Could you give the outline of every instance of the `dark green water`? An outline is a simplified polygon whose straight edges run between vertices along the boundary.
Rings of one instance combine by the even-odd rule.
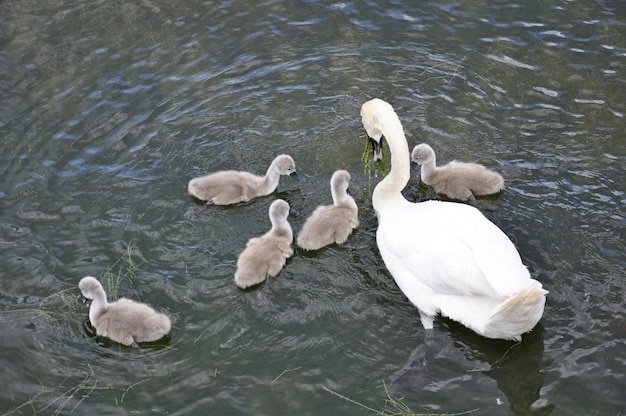
[[[459,3],[270,1],[266,2],[30,1],[0,1],[0,414],[341,415],[373,414],[328,390],[374,409],[385,409],[388,389],[416,412],[465,412],[483,415],[624,415],[626,411],[625,229],[626,5],[625,1],[467,2]],[[481,162],[503,173],[508,187],[500,197],[478,201],[478,206],[511,237],[531,272],[550,292],[542,321],[520,344],[484,339],[443,318],[427,336],[416,311],[397,288],[378,254],[370,192],[379,178],[369,178],[361,162],[364,141],[359,112],[361,104],[376,96],[391,102],[403,122],[410,146],[428,141],[442,163],[454,159]],[[296,252],[276,279],[251,291],[238,291],[233,282],[236,259],[248,239],[268,230],[267,208],[277,196],[288,201],[294,210],[289,219],[296,233],[316,205],[330,203],[329,178],[340,167],[352,173],[351,190],[359,206],[361,225],[344,247],[333,246],[315,253]],[[139,351],[96,338],[84,307],[74,302],[78,282],[84,275],[104,276],[123,276],[118,295],[143,300],[172,315],[175,324],[168,339]],[[302,181],[282,178],[277,193],[246,204],[211,208],[190,217],[185,212],[199,205],[185,193],[190,178],[220,169],[239,169],[262,173],[280,152],[294,157]],[[437,197],[417,181],[417,172],[405,193],[412,201]]]

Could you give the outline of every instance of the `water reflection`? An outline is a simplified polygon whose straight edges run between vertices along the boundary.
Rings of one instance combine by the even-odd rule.
[[[467,382],[477,382],[481,373],[495,380],[498,390],[505,396],[500,396],[493,392],[486,392],[487,401],[484,397],[468,401],[466,407],[473,401],[483,412],[487,410],[495,411],[494,405],[499,406],[508,405],[515,415],[547,415],[555,411],[555,405],[547,403],[545,398],[541,398],[541,390],[544,384],[543,368],[549,364],[544,358],[544,336],[545,330],[541,324],[535,327],[532,332],[525,334],[521,343],[490,340],[479,336],[451,321],[446,321],[447,328],[451,333],[443,332],[425,331],[423,340],[411,353],[406,363],[390,377],[390,389],[399,394],[419,393],[423,389],[449,395],[451,389],[457,388]],[[447,379],[438,379],[431,369],[437,361],[453,360],[458,368],[466,368],[465,373],[470,379],[458,378],[454,381]],[[451,382],[459,385],[455,387]]]
[[[362,414],[362,409],[329,397],[323,385],[378,408],[385,398],[381,384],[406,363],[406,400],[443,412],[477,409],[486,414],[550,413],[587,414],[617,414],[624,411],[623,324],[626,204],[624,189],[625,48],[623,1],[425,4],[412,1],[374,2],[269,1],[262,3],[182,0],[176,2],[7,0],[0,2],[0,137],[0,369],[9,383],[0,393],[0,414],[26,403],[36,411],[112,414],[133,412],[251,414]],[[540,333],[526,334],[520,347],[502,360],[510,344],[479,339],[442,319],[428,342],[420,340],[416,314],[386,271],[375,245],[376,219],[368,196],[375,181],[362,171],[359,108],[363,102],[377,96],[394,103],[412,145],[426,141],[436,144],[442,160],[482,158],[505,176],[508,188],[498,199],[480,201],[479,207],[512,238],[531,272],[550,291]],[[253,293],[239,293],[232,283],[236,257],[249,238],[267,227],[267,207],[273,198],[285,198],[295,209],[292,226],[297,231],[310,211],[328,199],[327,178],[339,167],[351,172],[362,225],[350,238],[357,250],[331,247],[313,255],[297,253],[267,290],[264,304]],[[101,275],[124,253],[130,241],[139,266],[137,281],[124,287],[125,294],[171,310],[176,320],[167,348],[156,348],[156,361],[91,337],[85,312],[67,313],[57,295],[75,289],[80,276]],[[263,172],[266,160],[279,152],[293,155],[303,180],[296,187],[286,183],[264,201],[184,217],[192,203],[184,193],[188,180],[205,172],[232,168]],[[437,197],[413,181],[406,194],[412,201]]]

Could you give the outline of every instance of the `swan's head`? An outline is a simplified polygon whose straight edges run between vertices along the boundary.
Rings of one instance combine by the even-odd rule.
[[[383,135],[382,128],[382,121],[385,115],[390,112],[396,115],[391,105],[381,99],[375,98],[364,103],[361,108],[362,123],[372,146],[373,156],[374,161],[378,162],[382,160],[382,139]]]
[[[78,298],[83,297],[87,299],[93,299],[99,291],[103,291],[102,285],[100,283],[97,279],[91,276],[87,276],[82,278],[79,283],[79,288],[81,293]]]
[[[283,154],[276,157],[272,163],[272,164],[280,175],[288,175],[296,180],[300,180],[300,178],[296,171],[295,161],[288,155]]]
[[[427,144],[423,143],[414,147],[414,148],[411,154],[411,161],[420,165],[427,164],[435,161],[435,155],[434,150]]]

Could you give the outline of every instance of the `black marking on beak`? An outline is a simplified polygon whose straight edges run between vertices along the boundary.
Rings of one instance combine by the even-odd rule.
[[[300,180],[300,176],[298,175],[296,171],[292,172],[289,176],[296,180],[297,181],[298,181]]]
[[[382,136],[380,140],[381,141],[377,141],[368,135],[369,136],[367,136],[371,144],[372,148],[372,154],[374,162],[378,162],[382,161]]]

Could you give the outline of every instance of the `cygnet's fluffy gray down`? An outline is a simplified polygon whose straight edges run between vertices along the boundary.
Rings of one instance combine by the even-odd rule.
[[[316,250],[334,243],[341,244],[345,242],[352,231],[359,225],[358,216],[358,207],[354,200],[348,193],[348,189],[351,177],[347,171],[343,170],[337,170],[332,176],[330,182],[331,193],[333,201],[333,205],[324,205],[317,207],[306,221],[298,235],[297,242],[298,246],[307,250]]]
[[[279,155],[273,160],[264,176],[258,176],[247,172],[230,170],[216,172],[205,176],[192,179],[188,185],[188,193],[196,198],[207,202],[207,204],[226,205],[249,201],[254,198],[268,195],[276,190],[281,175],[289,175],[295,179],[299,180],[294,161],[289,155]]]
[[[464,201],[472,199],[476,196],[494,194],[500,192],[504,189],[504,180],[501,175],[479,164],[454,161],[437,168],[435,152],[428,144],[423,143],[414,147],[410,159],[421,166],[421,181],[432,186],[437,193],[446,195],[450,198]]]
[[[284,266],[287,258],[293,255],[293,250],[291,246],[293,239],[292,229],[287,220],[290,207],[286,201],[279,199],[272,203],[269,209],[269,217],[273,227],[261,237],[251,238],[248,242],[246,247],[239,257],[237,263],[237,268],[234,279],[237,286],[243,289],[264,282],[268,276],[272,277],[277,275]]]
[[[171,322],[169,317],[156,311],[148,305],[123,298],[111,303],[107,302],[105,292],[100,282],[94,277],[88,276],[80,279],[79,286],[82,296],[92,300],[89,312],[89,317],[91,324],[96,330],[97,335],[106,337],[114,341],[128,346],[132,345],[136,346],[139,342],[147,342],[159,340],[171,330]]]

